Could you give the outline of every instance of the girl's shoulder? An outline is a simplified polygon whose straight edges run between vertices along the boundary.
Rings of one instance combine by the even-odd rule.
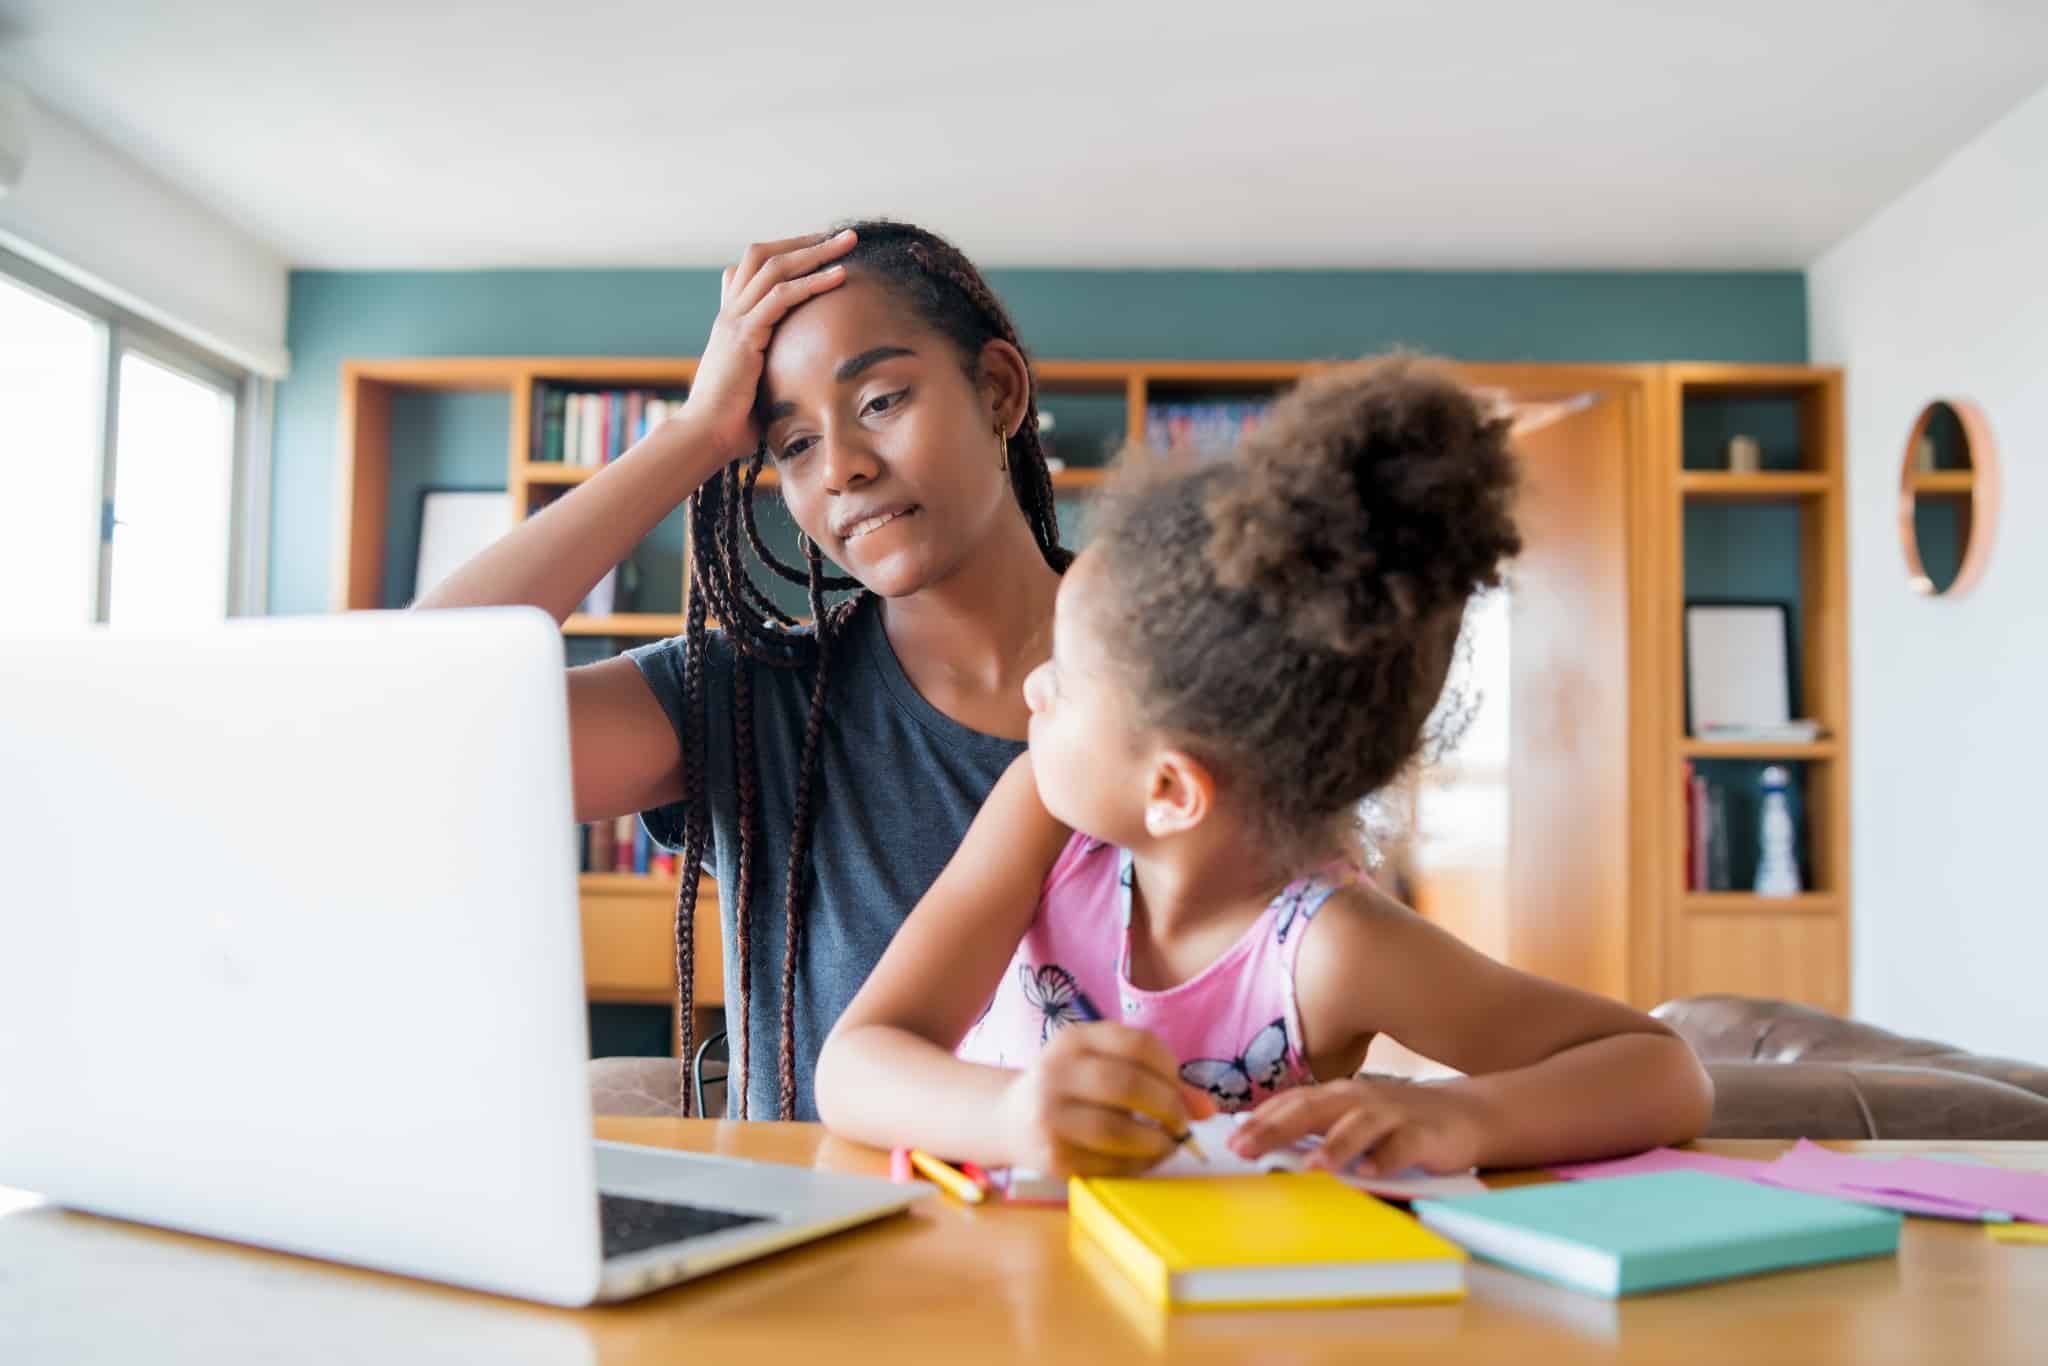
[[[1383,973],[1398,972],[1407,952],[1403,946],[1422,919],[1418,913],[1393,898],[1363,874],[1339,882],[1322,901],[1309,925],[1303,931],[1304,940],[1295,964],[1295,980],[1304,1003],[1326,996],[1354,997]]]

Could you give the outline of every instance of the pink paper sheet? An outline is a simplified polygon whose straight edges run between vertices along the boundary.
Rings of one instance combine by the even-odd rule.
[[[2025,1220],[2048,1223],[2048,1173],[2015,1171],[1996,1167],[1915,1157],[1883,1158],[1840,1154],[1803,1140],[1770,1168],[1831,1179],[1845,1188],[1885,1196],[1910,1197],[1973,1211],[2000,1211]]]
[[[1975,1221],[1999,1214],[2048,1223],[2048,1173],[2028,1173],[1917,1158],[1884,1159],[1840,1154],[1802,1139],[1794,1148],[1770,1163],[1662,1148],[1620,1159],[1553,1167],[1551,1172],[1567,1179],[1598,1179],[1681,1170],[1701,1171],[1923,1216]]]
[[[1763,1162],[1661,1148],[1623,1158],[1553,1167],[1550,1172],[1566,1179],[1597,1179],[1685,1170],[1700,1171],[1754,1181],[1768,1164]]]

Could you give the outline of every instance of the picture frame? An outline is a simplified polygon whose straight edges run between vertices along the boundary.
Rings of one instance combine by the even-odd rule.
[[[1767,600],[1690,599],[1684,608],[1687,733],[1698,737],[1709,726],[1781,726],[1792,720],[1796,687],[1792,672],[1791,610],[1787,602]]]
[[[422,489],[413,596],[415,600],[439,584],[456,569],[507,533],[513,526],[511,495],[503,488],[438,488]]]

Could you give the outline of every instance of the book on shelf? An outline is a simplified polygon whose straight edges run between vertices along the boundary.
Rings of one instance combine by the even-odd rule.
[[[610,820],[583,823],[578,826],[579,871],[586,873],[631,873],[641,876],[666,879],[676,877],[678,862],[674,853],[655,844],[644,823],[634,816],[623,816]]]
[[[1684,767],[1687,826],[1687,874],[1686,887],[1688,891],[1727,891],[1733,888],[1731,841],[1726,794],[1722,784],[1709,780],[1689,762]]]
[[[1808,744],[1816,742],[1827,734],[1825,727],[1817,721],[1805,718],[1773,723],[1738,724],[1734,723],[1708,724],[1700,727],[1696,738],[1712,742]]]
[[[1267,399],[1242,401],[1151,404],[1146,411],[1146,446],[1166,454],[1190,454],[1205,460],[1226,457],[1243,437],[1256,429],[1272,405]]]
[[[537,382],[535,388],[528,457],[533,463],[559,463],[592,469],[612,461],[681,409],[683,389],[592,389]]]

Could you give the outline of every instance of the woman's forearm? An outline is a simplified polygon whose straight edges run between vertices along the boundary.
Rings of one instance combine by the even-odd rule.
[[[838,1135],[877,1147],[914,1146],[944,1158],[1007,1166],[1014,1160],[1004,1141],[1003,1101],[1017,1072],[961,1060],[923,1037],[893,1026],[864,1025],[829,1039],[820,1059],[816,1082],[816,1098],[822,1120]]]
[[[686,414],[662,424],[621,456],[472,558],[413,604],[424,609],[509,605],[535,605],[563,622],[605,574],[627,558],[656,525],[734,457]]]
[[[1667,1034],[1631,1033],[1610,1036],[1575,1046],[1528,1067],[1441,1083],[1478,1100],[1486,1117],[1479,1165],[1491,1168],[1521,1168],[1637,1151],[1689,1140],[1704,1132],[1713,1111],[1713,1084],[1685,1042]]]

